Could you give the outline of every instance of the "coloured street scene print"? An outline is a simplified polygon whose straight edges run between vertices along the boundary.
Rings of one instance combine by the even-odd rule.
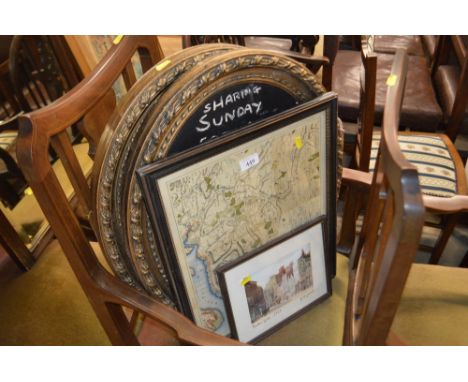
[[[175,172],[157,180],[175,250],[195,322],[200,326],[227,336],[230,330],[216,272],[217,268],[250,253],[270,241],[288,233],[325,213],[324,176],[325,165],[323,129],[327,113],[323,111],[299,121]]]
[[[249,276],[244,288],[251,321],[254,327],[263,323],[279,309],[295,299],[299,299],[304,296],[310,293],[313,287],[310,243],[300,250],[295,251],[282,258],[278,261],[259,271]]]

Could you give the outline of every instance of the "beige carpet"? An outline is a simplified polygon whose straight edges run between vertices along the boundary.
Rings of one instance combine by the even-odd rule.
[[[0,345],[111,345],[68,263],[57,241],[55,239],[46,249],[32,269],[28,272],[17,275],[11,279],[0,283]],[[347,259],[338,255],[338,277],[333,280],[333,296],[329,298],[261,343],[263,345],[276,345],[280,344],[299,345],[311,344],[318,345],[340,345],[342,337],[345,300],[347,283]]]
[[[106,345],[110,344],[86,297],[72,271],[57,241],[54,240],[44,252],[31,270],[18,276],[14,279],[0,285],[0,345]]]

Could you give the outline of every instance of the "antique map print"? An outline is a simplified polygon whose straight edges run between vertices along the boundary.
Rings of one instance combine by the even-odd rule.
[[[217,268],[250,252],[278,237],[285,234],[325,213],[325,139],[326,111],[316,114],[175,172],[157,180],[171,236],[195,320],[197,325],[227,336],[230,330],[216,274]]]

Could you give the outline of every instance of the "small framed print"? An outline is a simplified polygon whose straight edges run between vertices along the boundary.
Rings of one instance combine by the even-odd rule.
[[[325,264],[324,233],[323,218],[317,224],[308,227],[281,242],[277,242],[225,266],[218,269],[219,282],[225,303],[231,329],[232,336],[244,342],[256,342],[322,300],[330,295],[330,287]]]
[[[217,276],[217,270],[227,264],[231,264],[264,246],[290,235],[299,228],[323,218],[321,231],[327,240],[321,241],[330,268],[335,255],[336,191],[336,94],[328,93],[311,101],[184,152],[140,168],[138,176],[150,220],[157,238],[156,247],[162,259],[179,309],[199,326],[222,335],[232,334]]]

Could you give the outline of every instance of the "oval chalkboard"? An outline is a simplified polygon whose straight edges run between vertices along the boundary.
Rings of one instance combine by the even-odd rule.
[[[234,85],[215,93],[200,107],[194,111],[192,115],[179,131],[169,150],[169,155],[180,152],[217,137],[246,126],[250,124],[293,107],[298,104],[298,100],[289,93],[279,87],[268,84],[251,82],[246,84]]]
[[[163,70],[149,70],[130,90],[119,105],[119,118],[112,119],[103,134],[104,139],[100,141],[94,167],[95,174],[100,175],[94,183],[96,199],[96,218],[99,228],[100,242],[106,257],[114,272],[120,279],[133,286],[141,288],[142,284],[141,279],[145,280],[144,287],[148,293],[166,303],[170,303],[172,298],[165,277],[164,271],[156,256],[151,259],[145,259],[145,263],[151,261],[151,272],[144,272],[142,267],[135,264],[134,257],[128,255],[131,247],[128,243],[129,237],[126,232],[126,223],[121,219],[126,220],[125,206],[127,194],[122,191],[128,184],[129,175],[135,170],[132,162],[138,140],[147,135],[145,118],[158,102],[162,96],[180,76],[198,66],[205,60],[216,55],[240,48],[229,44],[211,44],[182,50],[168,57],[164,61]]]
[[[275,53],[250,49],[236,49],[204,60],[170,83],[160,98],[153,98],[148,102],[148,93],[153,85],[149,84],[135,96],[135,104],[145,105],[148,114],[138,112],[138,118],[133,118],[132,112],[122,113],[121,124],[128,125],[126,129],[133,132],[125,136],[116,134],[114,145],[121,154],[117,157],[110,153],[107,177],[114,172],[112,184],[102,180],[102,192],[113,197],[104,200],[96,217],[112,228],[106,232],[108,241],[104,251],[113,250],[107,256],[123,257],[133,265],[139,284],[152,295],[161,299],[161,292],[170,300],[172,296],[168,292],[167,272],[162,267],[156,244],[157,237],[153,231],[144,207],[141,193],[136,180],[136,170],[144,165],[178,152],[186,150],[214,138],[230,132],[314,98],[326,92],[311,72],[297,62]]]

